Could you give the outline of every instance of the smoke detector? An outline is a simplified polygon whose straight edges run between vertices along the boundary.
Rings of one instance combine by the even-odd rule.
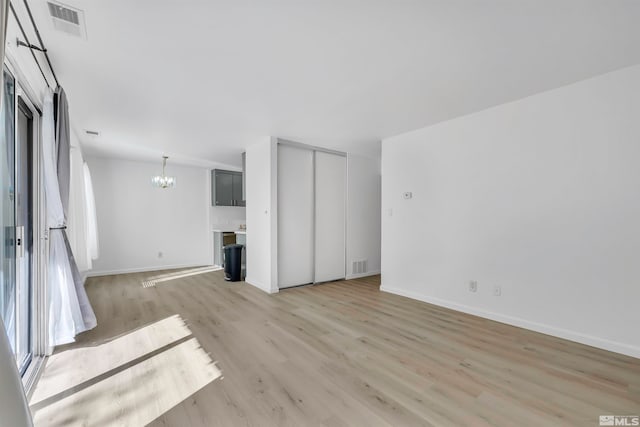
[[[54,28],[59,31],[77,37],[84,39],[87,39],[84,11],[55,1],[47,1],[48,10],[53,23]]]

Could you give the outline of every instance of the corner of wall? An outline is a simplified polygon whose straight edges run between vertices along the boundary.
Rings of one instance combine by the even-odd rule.
[[[268,286],[264,284],[249,277],[245,278],[246,283],[257,288],[266,293],[271,294],[278,293],[279,289]]]
[[[278,180],[278,139],[272,136],[270,143],[270,230],[271,243],[270,258],[270,266],[271,270],[270,285],[271,293],[279,292],[278,279],[278,200],[277,196]]]

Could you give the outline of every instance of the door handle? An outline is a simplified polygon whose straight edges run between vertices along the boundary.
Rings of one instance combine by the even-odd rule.
[[[20,258],[24,257],[24,226],[16,226],[16,258]]]

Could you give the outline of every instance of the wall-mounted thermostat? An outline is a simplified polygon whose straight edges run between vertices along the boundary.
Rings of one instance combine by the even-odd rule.
[[[411,199],[412,197],[412,192],[404,192],[403,194],[403,198],[406,199]]]

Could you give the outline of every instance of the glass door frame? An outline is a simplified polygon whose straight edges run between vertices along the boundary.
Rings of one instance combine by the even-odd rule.
[[[31,112],[32,118],[31,126],[32,142],[32,176],[32,225],[33,241],[31,291],[31,317],[30,327],[31,359],[21,372],[25,391],[29,397],[42,371],[46,356],[51,353],[48,344],[48,308],[46,282],[48,253],[48,231],[46,227],[46,216],[42,167],[42,147],[41,126],[42,118],[41,105],[37,104],[34,100],[40,99],[29,84],[29,80],[14,63],[10,57],[6,57],[3,66],[14,78],[15,86],[15,94],[14,103],[15,111],[14,124],[16,131],[14,135],[14,145],[18,140],[18,112],[21,104]]]
[[[33,152],[35,148],[35,140],[34,135],[36,128],[34,119],[37,113],[25,101],[19,90],[16,90],[15,103],[15,157],[15,208],[16,272],[16,301],[15,305],[16,327],[16,352],[19,371],[21,375],[25,373],[32,360],[33,354],[34,313],[33,306],[34,274],[35,269],[33,253],[34,227],[33,199],[35,186],[33,169],[34,165]],[[21,114],[27,118],[27,135],[23,136],[20,121]],[[26,205],[26,219],[23,215],[25,211],[21,207],[22,203]],[[28,325],[21,325],[26,318]],[[28,307],[22,307],[25,299]],[[26,316],[22,309],[27,309]],[[26,142],[27,147],[21,146]],[[22,295],[26,292],[26,298]]]

